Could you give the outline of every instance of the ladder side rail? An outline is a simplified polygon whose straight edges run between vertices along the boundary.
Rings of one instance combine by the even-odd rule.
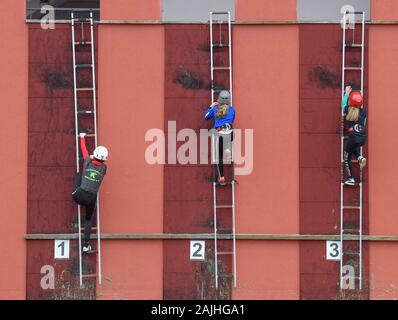
[[[363,185],[361,181],[360,183],[360,204],[359,223],[359,289],[362,290],[362,245],[363,241],[362,236],[362,219],[363,209],[362,205],[363,191]]]
[[[217,258],[218,253],[217,246],[218,246],[217,239],[217,214],[216,209],[217,211],[216,204],[216,179],[215,166],[217,165],[216,158],[216,138],[213,132],[211,136],[212,142],[212,147],[211,145],[212,153],[213,179],[213,208],[214,230],[214,248],[215,270],[215,285],[218,290],[218,256]],[[213,23],[212,12],[210,12],[210,60],[211,82],[211,102],[215,101],[214,100],[214,63],[213,58],[214,60],[213,49]]]
[[[362,21],[362,31],[361,38],[362,36],[361,42],[362,40],[361,55],[361,93],[363,96],[364,78],[364,60],[365,42],[365,12],[363,12]]]
[[[228,39],[229,55],[229,73],[230,91],[230,97],[231,105],[233,105],[233,92],[232,73],[232,37],[231,32],[232,34],[231,19],[231,14],[228,10],[228,33],[229,41]]]
[[[341,248],[340,267],[340,291],[343,287],[343,268],[344,252],[343,233],[344,223],[343,225],[344,218],[344,214],[343,210],[344,204],[344,184],[343,180],[344,174],[344,162],[343,164],[344,156],[344,111],[341,107],[341,166],[340,197],[340,244]],[[342,89],[341,101],[343,101],[345,88],[345,55],[346,33],[346,14],[344,11],[343,22],[343,32],[342,55],[342,76],[341,91]]]
[[[218,249],[217,228],[217,195],[216,188],[217,184],[216,179],[215,166],[218,166],[217,162],[216,160],[213,164],[213,211],[214,225],[214,245],[215,267],[215,279],[216,289],[218,289]],[[218,140],[215,134],[212,134],[212,144],[214,156],[214,159],[216,159],[217,141]]]
[[[360,228],[359,243],[359,285],[360,290],[362,290],[362,276],[363,268],[362,263],[363,259],[362,254],[362,235],[363,231],[362,227],[363,217],[363,182],[362,184],[363,176],[362,169],[360,169],[360,207],[359,224]],[[361,93],[363,96],[364,80],[364,67],[365,63],[364,59],[365,43],[365,12],[363,12],[362,19],[362,36],[361,59]],[[361,146],[361,156],[363,153],[363,149]]]
[[[92,68],[92,72],[93,92],[93,106],[94,124],[95,142],[95,146],[96,148],[98,144],[97,127],[97,109],[96,88],[96,80],[95,69],[96,71],[95,64],[95,55],[94,34],[94,26],[92,12],[90,12],[90,22],[91,42],[91,50]]]
[[[213,45],[213,20],[212,16],[213,14],[214,13],[210,12],[210,61],[211,67],[210,65],[211,71],[211,102],[215,101],[214,100],[214,63],[213,58],[214,60]]]
[[[235,201],[234,196],[235,198],[235,192],[234,190],[235,184],[233,179],[231,184],[232,190],[232,219],[233,239],[233,266],[234,282],[234,286],[236,289],[237,283],[236,275],[237,273],[236,269],[237,271],[236,264],[237,266],[236,255],[236,231],[235,212]]]
[[[233,236],[233,267],[234,285],[235,289],[237,285],[237,276],[236,278],[237,273],[236,244],[236,227],[235,194],[234,167],[234,163],[232,160],[232,180],[231,184],[232,192],[232,214]],[[229,71],[230,93],[231,105],[233,105],[233,90],[232,73],[233,75],[232,66],[232,29],[231,18],[231,14],[228,10],[228,33],[229,67]],[[232,148],[232,140],[231,143],[231,156],[233,156]],[[232,134],[233,136],[233,131]]]
[[[79,142],[78,137],[79,133],[78,122],[78,114],[77,93],[76,88],[77,90],[76,69],[76,62],[75,39],[75,33],[74,14],[72,10],[71,15],[72,39],[72,46],[73,68],[74,92],[74,101],[75,123],[75,133],[76,155],[76,173],[78,174],[80,170],[79,165]],[[79,279],[80,287],[84,286],[83,285],[82,270],[82,250],[81,227],[81,208],[79,204],[78,207],[78,239],[79,261]]]
[[[91,51],[92,71],[93,93],[93,106],[94,124],[95,146],[96,148],[98,144],[97,123],[97,107],[96,92],[95,57],[95,49],[94,28],[93,13],[94,12],[90,11],[90,22],[91,44]],[[100,221],[100,200],[99,202],[100,195],[98,191],[97,196],[96,206],[97,210],[97,254],[98,276],[98,281],[99,285],[102,285],[102,278],[101,249],[101,239],[100,234],[101,236]]]

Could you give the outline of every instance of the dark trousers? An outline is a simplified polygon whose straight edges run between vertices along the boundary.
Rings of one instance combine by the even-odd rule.
[[[232,151],[232,145],[230,145],[233,140],[233,130],[229,135],[219,134],[217,135],[218,143],[218,166],[220,178],[224,176],[224,162],[223,158],[224,156],[224,152],[226,148],[230,147],[231,153]]]
[[[80,188],[81,183],[82,173],[81,172],[76,175],[74,192],[72,193],[72,197],[76,203],[80,205],[85,207],[85,218],[84,241],[84,245],[88,245],[90,238],[91,231],[92,227],[92,219],[94,212],[96,204],[97,199],[97,195],[88,192]]]
[[[349,178],[353,178],[352,171],[352,163],[351,159],[353,155],[354,155],[357,160],[360,156],[360,147],[364,145],[366,142],[366,136],[361,136],[353,134],[349,134],[348,137],[344,152],[344,162],[347,173]]]

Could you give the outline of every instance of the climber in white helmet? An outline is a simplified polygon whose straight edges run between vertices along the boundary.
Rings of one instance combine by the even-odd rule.
[[[85,142],[86,133],[80,133],[80,141],[81,149],[84,161],[83,164],[83,169],[77,176],[74,190],[72,196],[76,203],[85,207],[85,218],[84,241],[82,249],[83,253],[89,253],[93,251],[89,243],[92,225],[92,219],[96,204],[97,198],[97,193],[105,175],[107,170],[105,162],[108,158],[108,151],[106,147],[100,146],[96,147],[92,155],[89,155]]]

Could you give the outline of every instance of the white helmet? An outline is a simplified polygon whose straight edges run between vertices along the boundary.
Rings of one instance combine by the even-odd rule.
[[[97,146],[99,147],[96,147],[93,153],[95,159],[102,161],[106,161],[108,157],[108,151],[106,147],[102,146]]]

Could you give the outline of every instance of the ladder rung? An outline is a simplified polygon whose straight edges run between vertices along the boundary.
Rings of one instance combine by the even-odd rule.
[[[216,205],[216,208],[233,208],[233,205]]]
[[[94,65],[90,64],[76,64],[75,67],[78,68],[86,68],[91,67]]]
[[[346,44],[345,46],[349,48],[360,48],[364,45],[360,44]]]
[[[77,45],[90,45],[93,43],[90,41],[78,41],[73,44]]]
[[[78,110],[77,112],[80,114],[92,114],[95,112],[91,110]]]
[[[215,48],[226,48],[230,46],[229,44],[223,44],[217,43],[219,44],[213,44],[212,46]]]
[[[350,277],[351,276],[345,276],[346,278],[360,280],[358,279],[362,279],[358,276],[354,276]],[[345,290],[349,290],[351,289],[347,289]]]
[[[359,257],[360,253],[358,252],[344,252],[343,250],[343,255],[358,255]]]
[[[209,14],[214,15],[229,14],[229,12],[228,11],[224,12],[220,12],[214,11],[216,12],[212,12]]]
[[[217,252],[218,255],[232,255],[235,253],[233,252]]]
[[[96,278],[97,276],[97,274],[83,274],[82,277],[85,278]]]
[[[92,91],[95,89],[93,88],[76,88],[76,91]]]
[[[348,67],[344,67],[345,70],[349,70],[353,71],[360,70],[358,71],[362,70],[362,67],[355,67],[352,66]]]
[[[346,181],[342,181],[341,184],[345,187],[361,187],[362,183],[360,182],[356,182],[352,185],[353,184],[347,184],[343,183]]]
[[[228,70],[231,68],[229,67],[224,67],[218,66],[220,67],[213,67],[213,70]]]
[[[231,278],[235,277],[234,276],[234,274],[218,274],[218,277]]]
[[[97,230],[97,227],[92,227],[91,230]],[[81,231],[84,231],[86,229],[83,227],[81,227]]]
[[[220,184],[219,182],[215,182],[217,183],[215,184],[219,186],[232,185],[232,181],[228,181],[224,182],[223,184]]]
[[[343,206],[343,209],[350,209],[359,210],[362,208],[359,206]]]
[[[88,18],[74,18],[73,21],[82,22],[90,21],[92,19]]]
[[[360,230],[358,229],[343,229],[343,233],[347,235],[348,234],[344,232],[352,232],[354,236],[355,235],[359,235],[360,234]]]
[[[95,134],[94,133],[80,132],[82,133],[86,133],[85,137],[95,137]]]

